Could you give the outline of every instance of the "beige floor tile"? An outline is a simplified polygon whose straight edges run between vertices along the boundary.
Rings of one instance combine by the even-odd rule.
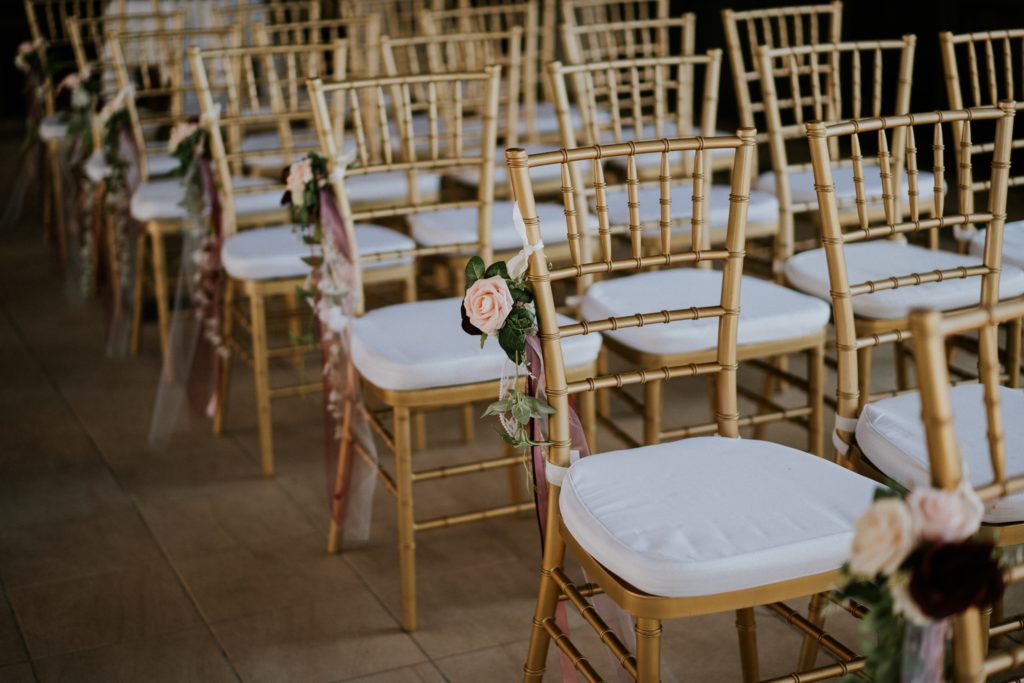
[[[0,569],[9,588],[94,574],[148,561],[161,560],[160,553],[148,530],[134,510],[126,506],[121,511],[54,524],[39,524],[0,530]]]
[[[399,629],[396,621],[367,592],[332,596],[287,607],[263,614],[212,625],[233,664],[247,683],[326,683],[410,665],[426,660],[425,656],[410,637]]]
[[[0,593],[0,667],[26,661],[27,657],[22,638],[13,612],[5,598]]]
[[[32,585],[10,591],[10,599],[24,632],[29,653],[35,658],[104,646],[181,630],[200,625],[200,617],[172,571],[161,563],[135,565],[135,566],[74,579]]]
[[[88,682],[103,683],[209,683],[236,683],[238,678],[214,639],[205,626],[194,629],[165,635],[139,642],[126,643],[42,659],[36,662],[40,683]]]
[[[17,664],[9,666],[0,666],[0,683],[36,683],[36,679],[29,664]]]
[[[301,603],[366,592],[366,587],[341,556],[330,556],[325,553],[321,537],[317,535],[308,535],[302,538],[290,538],[278,543],[275,549],[257,552],[242,548],[215,552],[175,563],[204,617],[209,622],[227,621],[263,613]]]
[[[339,681],[338,683],[445,683],[445,679],[433,664],[428,662],[411,667],[382,672],[363,677],[363,676],[351,679],[347,679],[343,682]]]

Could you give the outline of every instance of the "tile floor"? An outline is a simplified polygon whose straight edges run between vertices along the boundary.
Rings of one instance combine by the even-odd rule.
[[[324,554],[326,518],[319,414],[316,401],[296,400],[275,405],[278,475],[272,479],[259,476],[251,385],[244,372],[237,371],[227,434],[215,439],[204,424],[193,425],[162,452],[148,447],[147,432],[159,368],[154,325],[148,324],[140,358],[112,359],[104,355],[104,313],[101,303],[76,301],[56,275],[37,228],[27,224],[0,235],[0,683],[102,682],[395,683],[517,681],[525,650],[539,558],[536,525],[532,518],[507,519],[428,533],[418,538],[421,629],[410,635],[398,628],[399,588],[393,503],[383,490],[378,492],[372,538],[335,557]],[[668,681],[737,681],[738,668],[732,614],[667,624],[663,649]],[[508,483],[501,473],[424,486],[417,493],[418,512],[425,516],[508,499]],[[461,444],[455,414],[444,413],[430,418],[430,449],[415,456],[425,466],[498,446],[489,426],[481,424],[474,445]],[[800,640],[767,612],[759,612],[763,674],[783,673],[795,659]],[[682,415],[705,410],[704,385],[691,383],[675,388],[669,407]],[[800,446],[803,437],[792,427],[771,428],[768,437]],[[843,613],[832,619],[837,633],[856,639],[856,628]],[[879,378],[891,375],[884,363],[878,363]]]

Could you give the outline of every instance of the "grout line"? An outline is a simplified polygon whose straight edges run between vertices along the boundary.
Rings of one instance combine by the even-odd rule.
[[[38,683],[40,680],[31,651],[29,650],[27,641],[22,623],[10,600],[9,594],[2,576],[0,576],[0,597],[2,597],[15,623],[20,643],[24,652],[34,680]]]
[[[33,360],[41,373],[49,383],[68,413],[86,438],[95,455],[102,461],[118,488],[130,504],[133,510],[148,532],[182,588],[185,592],[238,681],[244,681],[217,636],[188,586],[157,536],[153,531],[139,508],[136,498],[127,491],[116,471],[107,459],[93,436],[47,367],[42,363],[29,343],[23,331],[4,303],[0,301],[4,314],[26,352]],[[29,655],[34,677],[39,680],[26,642],[26,651]],[[19,619],[19,632],[21,627]]]

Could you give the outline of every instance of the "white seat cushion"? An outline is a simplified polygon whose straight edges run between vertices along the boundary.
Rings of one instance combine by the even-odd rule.
[[[131,213],[135,219],[143,222],[179,220],[186,217],[187,213],[182,205],[185,194],[183,181],[179,178],[142,182],[131,199]],[[236,213],[241,216],[268,212],[283,211],[281,204],[282,190],[278,189],[273,181],[263,178],[240,176],[232,179],[233,188],[244,188],[264,185],[275,186],[273,190],[251,194],[235,194]]]
[[[403,171],[391,171],[347,176],[345,180],[346,191],[351,202],[357,206],[362,203],[373,204],[391,202],[404,204],[408,201],[409,187],[407,174]],[[417,187],[421,198],[436,196],[440,191],[441,175],[419,172],[416,177]]]
[[[242,140],[240,147],[241,153],[267,152],[279,150],[281,146],[280,137],[277,131],[270,131],[261,133],[249,135]],[[264,175],[272,174],[276,177],[283,172],[286,165],[284,156],[281,152],[257,156],[247,156],[245,162],[248,166]],[[319,140],[315,131],[309,130],[298,130],[292,132],[292,144],[299,157],[305,156],[305,150],[319,150]],[[355,141],[345,140],[353,143],[352,147]]]
[[[178,159],[169,154],[147,152],[146,161],[147,167],[147,171],[150,177],[156,177],[165,176],[179,169],[180,163]]]
[[[461,297],[394,305],[370,311],[353,323],[352,358],[360,373],[369,381],[380,388],[396,390],[410,390],[461,385],[499,379],[508,358],[495,339],[490,339],[481,349],[479,337],[466,334],[460,326]],[[583,335],[568,339],[563,345],[567,369],[594,362],[600,349],[600,335]],[[572,320],[559,315],[559,324],[569,324]]]
[[[473,242],[477,240],[477,222],[478,210],[474,207],[465,207],[411,215],[408,220],[413,238],[423,246],[432,246]],[[513,223],[513,202],[498,199],[492,206],[491,242],[494,250],[503,251],[521,248],[522,243]],[[542,239],[546,245],[565,243],[567,238],[564,210],[563,205],[551,203],[537,203],[536,207],[541,229]],[[593,224],[596,230],[596,219]]]
[[[231,277],[241,280],[263,280],[281,278],[304,277],[311,269],[302,259],[316,253],[303,243],[294,226],[287,225],[244,230],[228,237],[223,244],[221,253],[223,266]],[[355,231],[360,254],[377,253],[415,247],[415,243],[408,237],[396,231],[380,226],[371,224],[357,225]],[[412,261],[412,256],[367,264],[367,269],[380,268]]]
[[[727,225],[730,206],[729,198],[731,190],[730,186],[713,184],[705,198],[705,223],[707,227],[724,229]],[[747,218],[748,224],[777,223],[779,214],[779,205],[775,195],[761,192],[751,192]],[[660,218],[660,189],[656,187],[643,187],[638,190],[641,221],[650,224],[647,230],[657,230],[657,222]],[[671,190],[672,216],[676,221],[687,221],[691,215],[693,190],[691,182],[673,183]],[[617,188],[607,192],[608,214],[611,225],[626,225],[629,221],[628,195],[625,189]],[[689,230],[689,224],[674,226],[675,231]]]
[[[94,151],[88,158],[84,166],[84,171],[87,177],[91,182],[96,183],[102,182],[109,176],[111,169],[104,159],[104,154],[99,151]]]
[[[561,182],[561,164],[555,164],[549,165],[536,167],[530,170],[531,181],[534,185],[545,184],[556,184]],[[495,158],[494,185],[497,191],[509,192],[510,188],[504,147],[499,147],[496,151]],[[459,170],[447,175],[470,187],[478,187],[480,175],[479,166]],[[541,150],[527,148],[528,153],[533,153]]]
[[[892,240],[876,240],[871,242],[850,244],[845,247],[848,278],[851,285],[898,276],[969,265],[980,265],[980,260],[976,257],[929,249]],[[864,318],[883,319],[903,319],[915,308],[951,310],[980,303],[981,277],[972,277],[898,288],[852,297],[854,313]],[[786,262],[784,272],[788,281],[798,289],[830,301],[830,285],[824,250],[819,248],[795,255]],[[1024,270],[1005,266],[1000,278],[1000,294],[1003,299],[1024,294]]]
[[[1003,264],[1024,269],[1024,221],[1013,221],[1005,224],[1003,240]],[[969,251],[973,256],[983,256],[986,230],[981,228],[972,234],[969,243]]]
[[[930,468],[922,420],[919,394],[914,392],[866,404],[856,425],[856,442],[868,459],[886,475],[907,487],[930,484]],[[985,407],[980,383],[952,387],[951,395],[955,431],[964,459],[964,476],[975,487],[993,482],[993,472],[989,456]],[[1011,477],[1024,473],[1024,451],[1018,445],[1024,441],[1024,390],[999,387],[1006,443],[1006,474]],[[988,504],[984,519],[989,523],[1024,522],[1024,494],[1017,494]]]
[[[713,437],[702,437],[585,457],[571,466],[561,487],[560,510],[564,523],[581,546],[601,564],[638,589],[664,597],[693,597],[746,589],[838,569],[848,559],[855,521],[870,505],[877,483],[821,458],[771,442]]]
[[[790,171],[790,186],[792,201],[796,203],[811,203],[816,205],[817,199],[814,183],[813,170]],[[836,188],[836,196],[842,208],[853,208],[856,197],[852,166],[832,168],[833,181]],[[865,164],[864,177],[864,191],[866,198],[876,197],[880,199],[870,204],[879,204],[883,190],[877,164]],[[775,172],[767,172],[760,175],[755,184],[755,190],[776,194]],[[924,197],[934,186],[934,174],[919,170],[917,185],[919,193]],[[908,181],[904,172],[901,183],[902,200],[907,201]]]
[[[62,140],[67,136],[68,130],[68,123],[62,121],[60,114],[54,114],[43,118],[40,122],[38,131],[40,139],[46,142]]]
[[[581,314],[585,320],[596,320],[642,312],[656,312],[692,306],[707,306],[720,304],[722,272],[687,268],[674,268],[665,270],[603,280],[591,286],[582,300]],[[819,332],[827,325],[831,312],[830,305],[815,298],[755,277],[744,276],[742,280],[738,344],[743,345],[798,338]],[[708,318],[624,329],[604,333],[621,343],[640,352],[658,354],[678,354],[714,349],[718,342],[718,318]]]

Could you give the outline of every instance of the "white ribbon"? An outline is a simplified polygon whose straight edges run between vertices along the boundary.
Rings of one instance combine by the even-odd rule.
[[[576,463],[580,458],[580,454],[578,450],[570,450],[570,467],[562,467],[554,464],[549,461],[545,460],[545,478],[549,485],[562,486],[564,479],[572,465]]]
[[[836,415],[835,418],[835,425],[832,437],[833,444],[837,452],[844,456],[848,454],[851,445],[841,439],[839,432],[841,431],[853,434],[858,423],[857,419]]]
[[[336,159],[332,170],[329,176],[329,180],[333,183],[339,183],[344,181],[347,172],[347,168],[355,161],[357,154],[356,149],[350,149],[340,153]]]
[[[517,202],[513,202],[513,224],[522,244],[522,250],[508,261],[507,267],[510,277],[518,280],[527,270],[529,258],[532,254],[543,252],[544,246],[542,239],[532,246],[529,242],[525,224]]]

